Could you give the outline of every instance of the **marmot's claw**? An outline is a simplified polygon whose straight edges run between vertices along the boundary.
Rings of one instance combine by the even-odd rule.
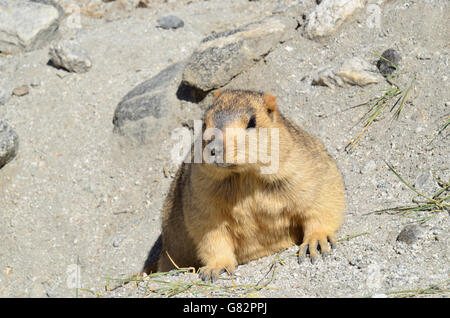
[[[309,252],[311,263],[314,264],[316,263],[319,257],[319,253],[317,247],[320,246],[320,251],[323,258],[324,258],[330,254],[330,249],[328,243],[329,240],[332,249],[336,248],[336,241],[333,236],[324,236],[327,238],[323,238],[318,235],[310,235],[307,239],[306,237],[304,241],[300,246],[298,254],[298,260],[299,264],[302,263],[306,256],[307,252]]]
[[[215,268],[204,266],[199,269],[199,279],[200,277],[203,281],[207,281],[210,280],[213,284],[218,279],[220,275],[226,272],[230,275],[231,275],[235,272],[233,271],[235,270],[230,267],[222,268]]]
[[[331,247],[331,249],[335,249],[337,246],[337,242],[334,236],[328,236],[328,239],[330,243]]]
[[[307,243],[306,245],[300,246],[299,252],[298,263],[301,264],[304,260],[306,256],[306,252],[308,248],[308,247]]]
[[[210,280],[211,276],[209,272],[207,271],[200,271],[199,274],[199,278],[203,280],[204,281]]]

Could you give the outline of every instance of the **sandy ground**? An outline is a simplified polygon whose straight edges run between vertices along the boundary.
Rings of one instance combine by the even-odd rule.
[[[161,206],[172,179],[164,170],[173,174],[177,167],[170,161],[171,137],[145,146],[132,146],[113,132],[112,117],[117,104],[126,93],[167,66],[189,57],[202,39],[213,31],[224,31],[263,18],[276,10],[288,15],[294,12],[287,5],[295,3],[299,13],[311,11],[314,5],[300,1],[228,1],[211,0],[162,4],[153,8],[138,9],[119,19],[81,17],[82,28],[76,30],[63,26],[60,31],[60,38],[75,37],[88,52],[93,64],[92,70],[83,74],[68,73],[48,66],[48,48],[10,57],[9,86],[30,85],[30,94],[20,97],[12,96],[6,105],[0,107],[0,118],[6,119],[20,137],[19,156],[0,170],[0,296],[26,297],[167,296],[166,292],[151,293],[146,287],[156,285],[150,281],[142,282],[139,289],[133,283],[109,293],[104,288],[112,279],[126,278],[140,270],[153,243],[160,233]],[[367,24],[370,12],[363,10],[346,23],[332,38],[317,42],[305,39],[299,30],[291,40],[281,44],[252,68],[236,77],[225,87],[253,89],[270,92],[277,96],[280,110],[303,128],[321,139],[340,167],[346,184],[348,207],[346,221],[339,234],[341,243],[331,256],[314,264],[296,264],[295,247],[239,267],[232,282],[225,275],[216,286],[244,285],[248,287],[231,289],[193,286],[177,296],[356,297],[406,290],[420,291],[432,287],[430,295],[447,297],[449,288],[449,229],[448,210],[435,213],[423,212],[407,217],[396,214],[373,215],[374,210],[411,204],[417,195],[403,184],[385,164],[389,162],[404,179],[429,197],[440,188],[437,179],[449,183],[449,148],[448,129],[437,135],[449,114],[450,7],[447,1],[376,1],[382,14],[379,26]],[[375,65],[378,54],[389,48],[397,49],[401,57],[398,84],[404,90],[414,81],[399,120],[391,120],[392,114],[387,108],[381,119],[373,124],[350,153],[344,150],[346,143],[361,130],[362,124],[358,122],[367,110],[367,106],[351,108],[383,94],[390,86],[386,81],[364,87],[331,88],[311,85],[312,76],[322,67],[339,65],[347,59],[357,55]],[[411,244],[397,241],[397,236],[407,225],[427,216],[434,216],[420,226],[420,236]],[[172,13],[184,20],[184,27],[176,30],[165,30],[155,27],[157,18]],[[174,273],[163,277],[168,281],[183,285],[198,281],[197,275]],[[204,105],[181,101],[179,106],[196,118]],[[73,283],[78,269],[80,284],[78,290]],[[179,125],[188,118],[180,118]],[[257,285],[265,288],[249,288]]]

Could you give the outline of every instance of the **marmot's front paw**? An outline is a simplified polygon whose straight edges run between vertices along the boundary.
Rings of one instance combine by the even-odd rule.
[[[336,244],[335,238],[333,234],[327,234],[323,232],[314,232],[309,235],[305,236],[302,243],[299,248],[299,255],[298,262],[302,263],[306,256],[306,252],[308,251],[310,256],[311,261],[314,265],[318,258],[318,253],[317,246],[319,245],[323,257],[329,254],[330,250],[329,248],[328,241],[330,242],[331,248],[335,248]]]
[[[199,277],[204,281],[211,280],[212,283],[214,283],[222,273],[227,272],[229,275],[233,275],[234,271],[234,266],[228,266],[220,268],[216,267],[204,266],[199,269],[198,274],[199,272]]]

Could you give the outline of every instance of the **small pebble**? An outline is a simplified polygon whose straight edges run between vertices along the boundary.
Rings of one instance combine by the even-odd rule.
[[[28,85],[23,85],[19,87],[16,87],[12,92],[13,95],[18,96],[23,96],[29,94],[29,90]]]
[[[123,235],[119,235],[114,238],[112,243],[113,247],[119,247],[122,242],[125,238],[125,236]]]
[[[177,17],[172,15],[170,16],[166,16],[161,18],[157,20],[158,25],[156,26],[165,29],[176,29],[184,26],[184,21]]]
[[[397,237],[397,241],[399,241],[404,242],[408,244],[412,244],[416,242],[418,239],[422,237],[424,230],[422,226],[414,224],[415,225],[408,225],[404,227]]]
[[[400,57],[398,53],[394,49],[390,48],[382,53],[382,58],[379,59],[377,63],[377,67],[381,74],[385,75],[390,74],[391,74],[397,69],[391,64],[399,65]]]

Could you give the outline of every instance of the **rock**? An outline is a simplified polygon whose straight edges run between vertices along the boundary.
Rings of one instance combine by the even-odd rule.
[[[424,227],[416,224],[412,224],[414,225],[408,225],[404,227],[397,237],[397,241],[406,242],[404,243],[410,244],[409,245],[414,243],[419,239],[423,237],[425,230],[424,232]]]
[[[398,66],[399,65],[400,57],[398,53],[393,49],[391,48],[392,49],[388,49],[382,53],[381,57],[377,62],[377,67],[379,71],[382,75],[386,75],[391,74],[397,69],[394,65]]]
[[[118,105],[114,113],[113,121],[114,127],[114,132],[120,135],[131,137],[139,144],[144,144],[153,138],[154,133],[158,131],[165,124],[161,119],[169,116],[173,109],[179,102],[176,97],[176,93],[181,77],[185,62],[178,62],[168,67],[150,79],[140,84],[127,94]]]
[[[336,85],[340,87],[344,87],[348,85],[352,85],[365,86],[373,83],[377,83],[383,80],[382,76],[375,72],[374,67],[362,59],[357,57],[346,61],[342,64],[338,70],[334,70],[330,66],[319,71],[313,78],[313,85],[319,85],[333,87]]]
[[[19,97],[29,94],[29,89],[28,85],[23,85],[18,87],[17,86],[14,90],[13,88],[12,94]]]
[[[70,72],[81,73],[87,72],[91,68],[92,64],[90,59],[87,54],[87,53],[79,44],[79,43],[73,40],[63,40],[52,44],[49,49],[50,60],[53,65],[57,67],[63,68]]]
[[[305,28],[306,36],[310,39],[315,39],[327,36],[335,32],[349,16],[359,9],[365,8],[366,0],[323,0],[309,16],[308,16]]]
[[[6,104],[9,98],[9,95],[4,88],[0,86],[0,106]]]
[[[183,73],[183,83],[188,86],[198,89],[205,92],[221,87],[228,83],[234,77],[252,66],[259,60],[273,50],[276,45],[281,42],[287,40],[290,34],[289,30],[295,30],[296,24],[293,19],[278,16],[268,18],[262,21],[250,24],[238,29],[211,34],[202,40],[200,45],[188,60],[186,67]]]
[[[326,86],[332,88],[337,85],[344,88],[345,84],[339,76],[337,76],[331,67],[327,67],[320,70],[318,72],[314,77],[313,75],[312,84],[315,85]]]
[[[22,0],[10,1],[4,0],[0,0],[0,52],[16,53],[38,49],[44,45],[56,35],[61,16],[57,8],[53,6],[41,3]]]
[[[158,25],[156,26],[165,29],[176,29],[184,26],[184,21],[177,17],[172,15],[168,16],[166,16],[161,18],[157,20]]]
[[[384,79],[377,73],[373,69],[372,65],[365,61],[359,58],[352,58],[344,63],[336,74],[338,76],[345,82],[352,85],[366,86],[366,85],[379,82]]]
[[[54,0],[28,0],[31,2],[39,3],[55,7],[58,11],[60,16],[60,20],[65,16],[65,12],[63,8]]]
[[[4,166],[9,162],[16,156],[18,149],[19,144],[17,135],[15,131],[4,121],[0,120],[0,169]]]

